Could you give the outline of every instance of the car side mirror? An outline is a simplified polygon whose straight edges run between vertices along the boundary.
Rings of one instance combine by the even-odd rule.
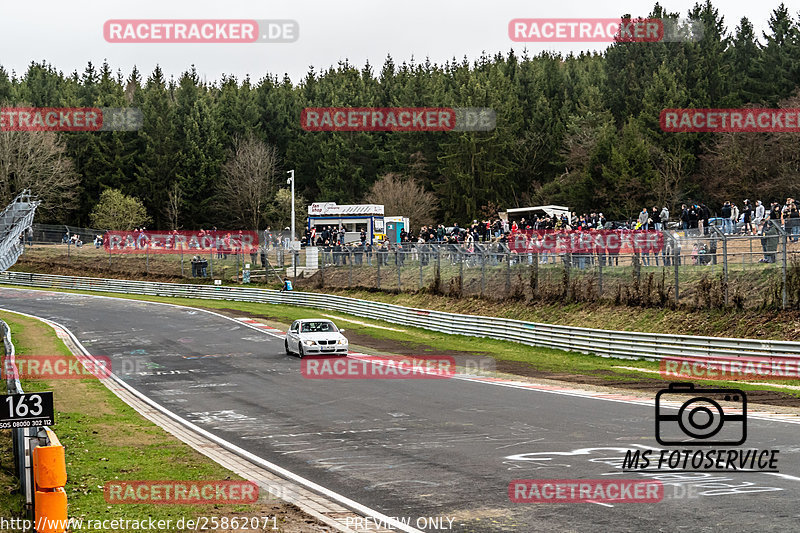
[[[341,332],[339,333],[345,333],[345,331],[347,330],[343,329],[338,330]]]

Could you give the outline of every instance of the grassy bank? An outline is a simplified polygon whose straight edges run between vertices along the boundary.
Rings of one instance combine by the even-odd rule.
[[[650,307],[643,308],[582,303],[530,303],[509,301],[495,302],[479,298],[453,298],[424,293],[390,293],[366,290],[348,290],[325,288],[326,293],[384,302],[398,305],[458,313],[500,317],[537,322],[604,329],[707,336],[718,336],[788,340],[800,340],[800,312],[793,311],[717,309],[704,311]]]

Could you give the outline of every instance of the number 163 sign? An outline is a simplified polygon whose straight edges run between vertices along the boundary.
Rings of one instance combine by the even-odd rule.
[[[37,393],[14,394],[4,395],[0,409],[0,429],[20,428],[25,427],[48,426],[54,425],[53,392],[39,392]]]

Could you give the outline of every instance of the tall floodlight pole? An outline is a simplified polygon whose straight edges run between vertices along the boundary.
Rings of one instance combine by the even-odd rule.
[[[290,178],[287,180],[287,184],[291,184],[291,240],[290,244],[292,251],[293,263],[296,264],[294,248],[295,234],[295,182],[294,178],[295,170],[290,170],[286,172],[290,174]]]
[[[293,244],[295,237],[295,201],[294,170],[291,170],[286,172],[292,176],[287,180],[287,184],[291,184],[291,240]]]

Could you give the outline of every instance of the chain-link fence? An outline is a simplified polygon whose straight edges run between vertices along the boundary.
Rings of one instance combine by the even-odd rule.
[[[728,307],[797,307],[800,303],[800,280],[796,280],[800,267],[795,262],[800,252],[800,245],[775,224],[762,235],[727,235],[712,227],[707,234],[686,232],[664,232],[664,244],[657,253],[612,253],[609,249],[581,253],[517,253],[502,243],[442,244],[414,244],[371,246],[338,246],[317,248],[315,264],[303,270],[303,278],[295,281],[298,287],[364,288],[391,291],[426,291],[458,297],[480,296],[495,299],[562,301],[612,301],[619,304],[651,306],[681,304],[702,308]]]
[[[36,238],[25,252],[17,269],[59,274],[75,274],[114,277],[136,277],[142,275],[157,279],[216,278],[226,282],[279,283],[283,276],[293,277],[298,288],[361,288],[388,291],[425,291],[457,297],[481,297],[495,299],[592,302],[605,301],[628,305],[659,306],[681,304],[702,308],[730,306],[745,308],[764,306],[783,308],[800,307],[800,244],[775,223],[759,235],[726,235],[713,226],[706,231],[663,231],[663,245],[656,253],[615,253],[610,249],[596,249],[579,253],[517,253],[502,242],[457,244],[418,243],[306,247],[297,252],[296,263],[286,240],[261,241],[259,251],[253,254],[231,254],[216,250],[199,256],[200,264],[193,262],[194,254],[109,254],[100,244],[40,243]]]

